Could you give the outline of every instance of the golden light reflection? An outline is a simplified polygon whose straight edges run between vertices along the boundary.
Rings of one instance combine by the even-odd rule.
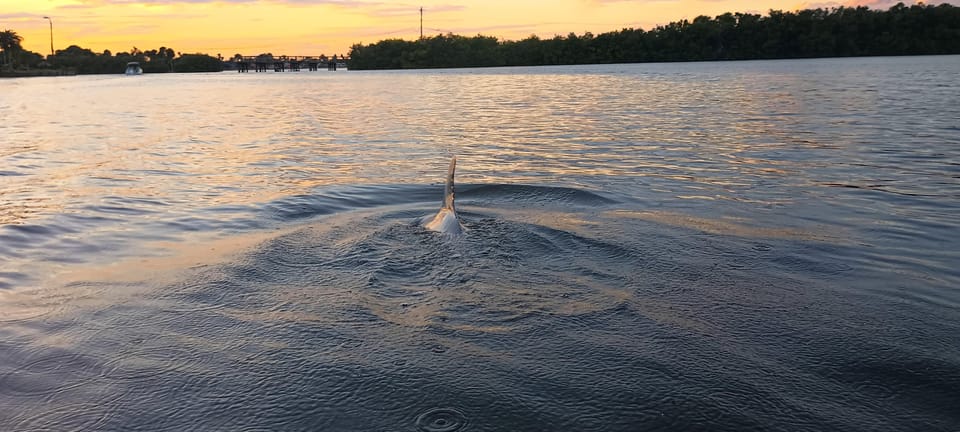
[[[681,213],[665,211],[653,211],[616,210],[603,213],[605,217],[618,218],[634,218],[677,227],[695,230],[711,234],[735,236],[749,238],[785,239],[836,243],[840,243],[847,237],[846,233],[841,232],[835,227],[820,227],[817,232],[784,227],[766,227],[750,224],[750,221],[742,218],[715,219],[693,216]]]
[[[101,280],[111,283],[126,283],[148,281],[151,287],[183,276],[182,272],[224,262],[274,237],[293,231],[293,227],[263,232],[257,232],[226,237],[215,234],[196,235],[188,241],[177,242],[161,241],[144,243],[143,249],[153,251],[155,256],[129,258],[103,265],[84,268],[73,267],[57,276],[61,285],[72,281]]]

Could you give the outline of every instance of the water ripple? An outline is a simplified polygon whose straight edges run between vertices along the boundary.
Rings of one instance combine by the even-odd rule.
[[[958,235],[957,57],[925,57],[298,74],[158,74],[133,80],[107,76],[1,81],[5,139],[0,149],[0,430],[605,430],[955,430],[960,373]],[[438,236],[415,223],[439,207],[449,155],[459,155],[457,207],[467,232],[459,237]],[[257,104],[279,94],[297,94],[298,104]],[[350,98],[330,104],[331,88]]]
[[[17,366],[0,375],[0,393],[11,396],[24,397],[43,397],[66,391],[92,382],[100,374],[104,367],[101,362],[88,356],[61,350],[45,349],[33,349],[24,353],[24,357],[14,361]]]
[[[424,432],[452,432],[462,430],[468,427],[467,417],[461,412],[453,408],[433,408],[418,415],[415,422],[418,429]]]

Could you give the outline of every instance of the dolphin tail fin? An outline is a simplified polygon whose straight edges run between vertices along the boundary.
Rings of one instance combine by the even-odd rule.
[[[444,197],[441,209],[447,209],[455,211],[454,200],[454,180],[456,165],[456,156],[451,158],[448,172],[444,194]]]

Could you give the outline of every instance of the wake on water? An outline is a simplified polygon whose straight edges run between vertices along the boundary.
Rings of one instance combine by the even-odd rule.
[[[850,282],[849,269],[833,259],[848,252],[840,245],[782,237],[712,235],[705,224],[671,225],[589,190],[521,185],[465,185],[459,190],[460,214],[454,203],[452,161],[440,212],[423,217],[434,188],[374,187],[298,197],[272,205],[272,215],[305,223],[224,261],[188,270],[171,282],[77,282],[64,291],[115,299],[8,324],[0,333],[0,403],[0,426],[13,430],[249,429],[292,430],[532,430],[627,431],[641,425],[650,430],[741,430],[781,424],[795,430],[828,430],[840,413],[873,430],[896,430],[910,427],[914,406],[897,398],[875,398],[888,392],[949,400],[957,380],[926,386],[923,377],[894,371],[909,368],[949,378],[949,360],[932,358],[897,365],[906,348],[871,339],[872,316],[909,321],[850,301],[831,287]],[[857,368],[858,353],[880,350],[889,354],[888,372],[864,377],[870,385],[833,379],[830,371]],[[823,403],[813,410],[799,395],[795,376],[806,376]],[[854,413],[843,408],[852,397],[887,401]],[[409,199],[379,206],[370,196],[399,196]],[[32,331],[68,344],[36,344]],[[903,341],[924,336],[903,325]]]

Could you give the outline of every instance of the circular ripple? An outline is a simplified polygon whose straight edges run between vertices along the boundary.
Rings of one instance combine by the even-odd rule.
[[[416,420],[416,425],[421,431],[428,432],[452,432],[460,430],[467,426],[467,417],[461,412],[452,408],[435,408],[424,412],[419,415]]]
[[[45,412],[26,414],[16,423],[14,429],[19,430],[41,432],[52,431],[84,431],[101,430],[112,414],[114,403],[80,403],[66,406],[58,406]]]
[[[364,343],[362,340],[349,338],[345,338],[342,342],[339,343],[338,347],[345,349],[355,349],[361,347]]]
[[[213,360],[203,352],[192,347],[176,345],[173,341],[150,340],[142,342],[143,346],[139,346],[131,349],[118,352],[114,358],[103,365],[103,371],[99,377],[109,380],[133,382],[153,379],[159,376],[177,374],[187,369],[205,366]]]
[[[390,417],[394,414],[402,416],[423,405],[428,393],[420,391],[425,384],[417,377],[411,376],[401,373],[382,374],[375,372],[370,372],[353,378],[351,385],[352,392],[348,398],[349,406],[355,409],[376,412],[378,418]]]
[[[200,280],[184,282],[163,291],[157,299],[171,302],[160,307],[164,311],[178,313],[186,313],[197,312],[221,308],[225,306],[228,293],[233,292],[235,287],[227,281],[215,280],[206,280],[202,278]]]
[[[93,288],[79,286],[69,286],[65,289],[33,290],[12,294],[0,292],[0,298],[4,303],[4,308],[0,312],[0,323],[12,323],[37,320],[52,315],[58,315],[65,310],[78,299],[92,297],[96,292]]]
[[[16,305],[6,307],[8,308],[0,313],[0,323],[12,323],[37,319],[49,315],[60,308],[44,306],[39,307],[31,306],[25,306],[19,307]]]
[[[130,353],[125,353],[105,364],[105,371],[102,378],[120,381],[131,381],[148,380],[160,375],[176,372],[178,369],[176,364],[171,364],[164,356],[164,351],[155,351],[145,350],[140,352]]]
[[[100,373],[102,366],[98,360],[80,354],[60,352],[42,353],[28,360],[0,377],[0,394],[12,396],[44,396],[81,386],[94,380]]]

